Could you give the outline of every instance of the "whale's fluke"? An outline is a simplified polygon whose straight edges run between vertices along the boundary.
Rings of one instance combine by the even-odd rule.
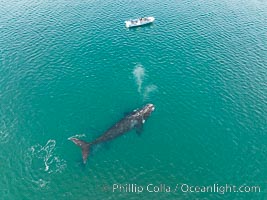
[[[87,158],[89,154],[90,147],[90,143],[84,141],[76,138],[70,138],[71,142],[72,141],[78,146],[82,149],[82,153],[83,163],[86,164]]]

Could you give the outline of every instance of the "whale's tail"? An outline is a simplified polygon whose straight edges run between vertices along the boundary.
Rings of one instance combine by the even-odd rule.
[[[91,143],[89,143],[85,141],[75,138],[69,138],[69,140],[71,140],[73,142],[82,149],[82,154],[83,162],[85,165],[89,154]]]

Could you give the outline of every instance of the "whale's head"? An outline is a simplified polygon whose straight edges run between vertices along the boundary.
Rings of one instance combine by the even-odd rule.
[[[143,117],[143,119],[147,119],[155,109],[155,106],[154,105],[150,103],[151,104],[146,104],[140,111],[140,112]]]

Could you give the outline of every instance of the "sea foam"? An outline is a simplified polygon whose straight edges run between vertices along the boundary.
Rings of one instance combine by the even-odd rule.
[[[58,156],[55,152],[56,146],[56,141],[54,140],[48,140],[46,144],[43,146],[39,144],[33,145],[30,149],[32,156],[31,154],[32,159],[39,162],[41,161],[42,162],[42,166],[39,169],[44,171],[48,173],[57,173],[57,172],[61,173],[66,167],[66,161]]]

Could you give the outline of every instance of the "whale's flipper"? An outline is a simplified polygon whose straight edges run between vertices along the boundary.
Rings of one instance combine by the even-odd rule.
[[[140,136],[143,130],[143,124],[144,122],[143,121],[139,121],[137,125],[135,126],[136,130],[136,133]]]
[[[87,158],[89,154],[90,147],[90,143],[84,141],[76,138],[70,138],[69,140],[73,141],[74,143],[82,149],[82,153],[83,163],[86,164]]]

